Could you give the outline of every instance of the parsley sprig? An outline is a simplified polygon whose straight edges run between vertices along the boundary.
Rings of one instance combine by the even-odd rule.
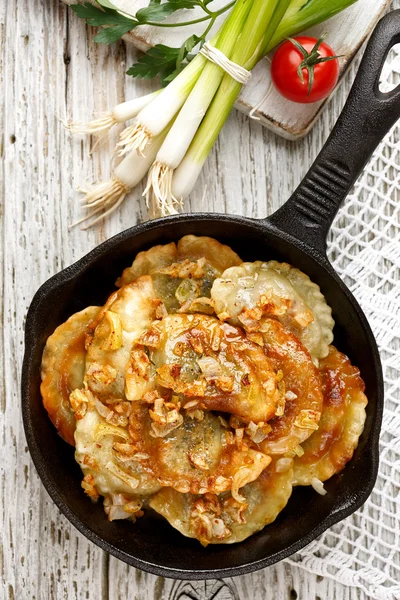
[[[126,73],[132,77],[150,79],[160,75],[164,86],[168,83],[184,68],[201,48],[205,41],[207,35],[214,24],[218,16],[229,10],[236,2],[232,1],[216,11],[210,10],[209,5],[213,0],[167,0],[163,2],[159,0],[149,0],[148,6],[137,11],[135,15],[131,15],[119,9],[109,0],[97,0],[96,6],[89,2],[71,5],[72,10],[90,26],[103,27],[95,36],[94,41],[98,43],[109,44],[116,42],[125,34],[141,25],[145,25],[157,27],[183,27],[205,22],[205,29],[200,36],[192,35],[187,38],[179,49],[159,44],[148,50]],[[193,9],[198,6],[204,11],[204,16],[198,18],[177,23],[164,22],[166,18],[178,10],[187,9]]]

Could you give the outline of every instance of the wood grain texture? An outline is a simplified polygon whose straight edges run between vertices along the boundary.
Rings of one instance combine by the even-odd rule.
[[[250,81],[243,89],[235,105],[237,109],[247,115],[257,106],[254,116],[267,128],[288,139],[298,139],[307,134],[320,116],[326,104],[326,100],[308,105],[292,103],[284,99],[272,86],[270,74],[270,56],[262,60],[254,69]],[[336,54],[340,56],[340,72],[342,77],[362,44],[391,0],[359,0],[341,13],[319,25],[308,30],[309,34],[315,36],[326,34],[328,43],[335,49]],[[183,27],[169,28],[160,28],[145,26],[140,26],[123,37],[143,51],[156,44],[164,44],[179,48],[188,36],[188,28]],[[115,5],[131,14],[148,4],[148,0],[113,0]],[[194,19],[205,15],[199,7],[190,11],[179,11],[167,19],[172,23],[179,23],[189,18]],[[202,34],[205,28],[203,23],[190,26],[190,33]],[[215,11],[226,5],[226,0],[214,0],[210,5]],[[216,32],[226,15],[221,15],[210,31],[209,38]],[[68,4],[85,1],[83,0],[62,0]]]
[[[226,581],[186,583],[159,578],[129,567],[106,554],[79,534],[60,513],[43,488],[29,456],[21,421],[19,388],[23,350],[23,330],[27,308],[37,287],[54,273],[73,262],[106,238],[144,219],[146,212],[139,188],[105,224],[87,232],[67,228],[80,214],[76,186],[86,180],[108,178],[110,171],[109,155],[117,132],[90,158],[91,141],[87,138],[77,139],[64,132],[59,118],[85,119],[92,111],[100,111],[129,95],[148,92],[150,85],[126,79],[123,73],[134,58],[134,49],[122,43],[111,48],[92,44],[93,34],[59,2],[52,0],[5,0],[0,5],[0,103],[1,163],[0,181],[1,199],[0,222],[2,344],[0,348],[0,445],[0,531],[3,541],[0,559],[0,598],[22,600],[189,600],[248,600],[285,600],[366,599],[364,593],[312,575],[283,563],[254,574]],[[308,138],[296,143],[283,140],[236,111],[231,115],[206,165],[187,209],[228,212],[262,218],[280,206],[297,185],[321,147],[338,115],[354,75],[355,64],[346,76],[344,84]]]

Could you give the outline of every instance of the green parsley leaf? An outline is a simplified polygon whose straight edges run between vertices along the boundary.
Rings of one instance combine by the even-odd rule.
[[[136,15],[137,20],[142,23],[151,22],[156,22],[164,20],[168,16],[173,13],[175,9],[167,4],[158,5],[154,4],[150,4],[149,6],[138,10]]]
[[[129,24],[122,24],[103,28],[103,29],[98,32],[94,38],[94,42],[105,44],[111,44],[121,39],[122,36],[130,31],[137,26],[137,23],[132,24],[128,23]]]
[[[175,69],[169,74],[163,77],[162,80],[162,86],[164,87],[168,85],[171,81],[176,78],[185,67],[187,65],[182,65]]]
[[[163,81],[176,69],[176,62],[181,48],[173,48],[160,44],[159,44],[149,49],[127,72],[128,75],[137,78],[150,79],[160,75]]]
[[[149,22],[156,22],[164,20],[167,17],[177,11],[183,9],[191,9],[198,5],[198,0],[166,0],[168,1],[160,5],[160,2],[150,2],[149,6],[139,9],[136,14],[138,21],[142,23]]]
[[[193,49],[202,39],[195,35],[193,35],[187,38],[180,48],[176,63],[177,69],[180,69],[181,65],[188,55]]]
[[[176,77],[194,57],[189,54],[197,44],[202,44],[205,40],[195,35],[193,35],[186,39],[180,48],[173,48],[159,44],[147,51],[126,73],[132,77],[139,78],[150,79],[160,75],[162,80],[162,84],[166,85]]]
[[[129,25],[132,30],[137,24],[137,20],[128,18],[120,14],[116,10],[104,7],[103,9],[95,7],[90,2],[86,2],[83,4],[77,4],[71,5],[71,9],[81,18],[85,19],[87,24],[92,26],[113,25]]]

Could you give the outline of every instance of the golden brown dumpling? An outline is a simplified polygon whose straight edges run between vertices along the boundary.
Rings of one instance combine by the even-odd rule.
[[[121,286],[134,281],[138,276],[151,274],[156,292],[163,301],[168,312],[173,313],[177,311],[186,312],[204,312],[211,315],[213,311],[211,303],[206,301],[210,298],[210,291],[214,280],[228,267],[240,264],[241,260],[233,250],[212,238],[187,235],[177,243],[155,246],[148,251],[140,252],[136,257],[131,267],[125,269],[122,275],[117,281],[117,285]]]
[[[188,401],[198,400],[198,408],[226,412],[240,417],[247,422],[264,422],[273,416],[284,393],[280,385],[280,377],[259,345],[247,339],[243,331],[228,324],[222,323],[214,317],[203,315],[170,315],[155,323],[152,327],[140,340],[149,353],[149,365],[143,376],[150,380],[153,368],[156,372],[155,382],[178,396],[184,409]]]
[[[228,433],[218,417],[208,410],[198,417],[179,414],[173,428],[164,429],[157,427],[157,415],[163,417],[162,406],[149,410],[147,406],[142,404],[135,407],[130,419],[129,432],[136,451],[145,457],[142,462],[144,468],[163,486],[170,486],[179,491],[203,494],[209,492],[219,493],[230,489],[237,490],[257,478],[270,462],[270,458],[258,450],[251,449],[245,443],[238,445],[234,437]],[[166,409],[174,410],[173,403],[168,403]]]
[[[315,360],[327,355],[329,345],[333,339],[332,331],[334,324],[331,314],[331,310],[317,285],[311,281],[307,275],[285,263],[257,261],[253,263],[247,263],[227,269],[213,284],[211,295],[217,315],[224,320],[228,319],[234,324],[241,324],[247,330],[256,331],[264,317],[274,317],[291,330],[302,342]]]
[[[136,453],[133,448],[128,431],[127,425],[115,424],[108,422],[107,417],[103,416],[98,412],[111,411],[106,407],[98,406],[90,392],[82,392],[88,398],[88,405],[85,414],[77,420],[75,435],[75,457],[87,480],[92,480],[98,494],[104,495],[122,493],[142,497],[152,494],[157,491],[160,487],[156,480],[144,471],[140,463],[136,459]]]
[[[149,276],[142,276],[111,295],[92,327],[92,334],[87,336],[87,349],[85,382],[90,390],[101,399],[125,399],[125,384],[126,374],[131,369],[135,369],[136,357],[131,358],[131,352],[133,345],[151,325],[156,316],[159,305],[159,300],[155,293],[152,281]],[[136,393],[140,396],[146,389],[146,381]],[[132,384],[129,392],[133,394]]]
[[[264,350],[275,369],[282,371],[285,388],[285,403],[282,409],[282,414],[269,421],[272,431],[260,445],[261,450],[268,454],[282,454],[293,451],[297,446],[303,442],[317,429],[321,414],[323,400],[321,380],[319,373],[313,362],[309,353],[296,336],[295,336],[280,323],[274,319],[265,319],[261,331],[264,343]]]
[[[60,325],[48,339],[43,353],[41,369],[41,393],[44,405],[52,421],[61,437],[70,444],[74,446],[75,417],[69,401],[70,394],[75,388],[82,388],[85,370],[85,336],[89,325],[97,316],[101,309],[97,307],[89,307],[79,312],[74,314],[64,323]]]
[[[294,485],[311,485],[314,479],[324,482],[336,473],[340,472],[352,457],[365,424],[367,399],[364,393],[365,385],[357,368],[353,366],[348,358],[334,347],[330,346],[329,355],[320,362],[320,371],[322,379],[324,400],[319,427],[302,445],[303,455],[295,458],[294,465]]]
[[[257,480],[245,486],[240,492],[243,497],[242,502],[234,499],[230,493],[218,495],[208,494],[201,496],[180,493],[170,488],[163,488],[150,500],[150,506],[167,519],[170,524],[185,536],[198,539],[203,545],[240,542],[274,521],[286,505],[292,493],[292,478],[293,472],[290,459],[285,459],[285,464],[275,461],[261,473]]]

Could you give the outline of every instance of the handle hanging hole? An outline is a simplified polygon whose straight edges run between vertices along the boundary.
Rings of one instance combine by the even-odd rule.
[[[381,72],[379,84],[379,91],[382,93],[388,93],[397,88],[400,83],[400,43],[394,45],[390,50],[387,56]]]

